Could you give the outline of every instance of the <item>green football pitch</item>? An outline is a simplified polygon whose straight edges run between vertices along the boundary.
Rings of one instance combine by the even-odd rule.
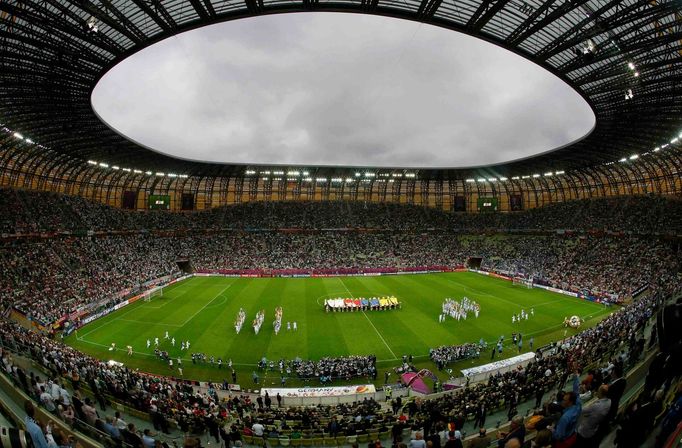
[[[173,359],[182,358],[184,378],[221,381],[230,378],[229,370],[208,364],[192,364],[190,353],[196,352],[232,360],[242,387],[253,387],[251,375],[261,357],[271,360],[302,358],[315,360],[326,356],[361,355],[374,354],[378,359],[379,382],[383,382],[383,371],[399,364],[403,355],[413,355],[417,366],[436,370],[428,356],[429,348],[484,340],[491,343],[503,335],[509,346],[505,347],[503,357],[518,355],[518,349],[511,346],[511,333],[522,333],[525,341],[523,351],[529,351],[528,342],[534,336],[535,348],[579,331],[564,328],[563,317],[576,315],[585,320],[581,330],[594,325],[613,310],[601,305],[540,289],[513,285],[507,281],[468,272],[457,273],[321,278],[249,278],[195,277],[165,288],[162,295],[147,302],[140,300],[83,327],[66,339],[67,344],[103,360],[115,360],[146,372],[173,375],[166,363],[154,355],[154,338],[160,338],[160,350],[167,350]],[[399,310],[327,313],[324,308],[324,299],[340,297],[370,297],[393,295],[403,304]],[[465,296],[480,303],[481,311],[478,319],[470,313],[467,320],[458,321],[449,318],[443,323],[437,322],[442,303],[447,296],[459,301]],[[449,367],[455,371],[490,361],[490,350],[485,350],[479,359],[462,361]],[[283,328],[277,336],[273,331],[274,309],[279,306],[283,309]],[[250,323],[258,310],[265,310],[265,322],[257,336]],[[241,307],[246,311],[246,321],[240,333],[236,334],[233,324]],[[512,324],[512,315],[533,308],[534,316]],[[279,369],[264,375],[266,384],[280,383]],[[180,341],[190,341],[190,351],[180,351]],[[296,321],[297,331],[287,330],[286,323]],[[175,347],[164,336],[166,331],[176,342]],[[127,345],[133,346],[133,356],[126,356]],[[301,384],[294,378],[289,378],[287,385]],[[152,348],[145,347],[147,339],[152,340]],[[116,344],[116,350],[110,350],[112,342]]]

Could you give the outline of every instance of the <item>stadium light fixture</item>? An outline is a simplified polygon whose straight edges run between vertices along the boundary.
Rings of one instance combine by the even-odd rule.
[[[278,176],[284,175],[284,172],[282,171],[273,171],[273,173],[271,174]]]
[[[24,136],[18,132],[14,132],[13,135],[16,138],[20,140],[23,140],[24,138]]]
[[[661,148],[665,149],[666,148],[670,145],[666,143],[666,144],[661,145]]]
[[[161,172],[156,172],[155,175],[157,176],[161,176],[159,177],[165,176],[165,173]]]
[[[30,138],[26,138],[26,143],[30,144],[34,144],[34,143]]]
[[[126,172],[131,172],[131,169],[129,168],[123,168],[122,170]]]
[[[655,147],[653,151],[655,152],[659,152],[661,148],[659,147]]]
[[[375,173],[367,172],[363,174],[365,175],[363,176],[368,177],[375,177]]]
[[[560,175],[565,174],[565,171],[561,170],[562,171],[556,171],[555,173],[556,175]]]
[[[354,181],[354,179],[352,178],[347,178],[346,177],[345,182],[349,183]]]
[[[522,179],[528,179],[532,176],[528,175],[524,175],[523,177],[522,175]]]
[[[466,179],[466,182],[470,183],[475,182],[475,179],[469,178],[470,179]]]
[[[183,178],[187,178],[190,176],[186,174],[183,174],[178,177]]]
[[[304,180],[302,181],[307,182],[312,182],[313,179],[310,177],[306,177],[302,179]]]
[[[259,174],[264,175],[269,175],[271,174],[270,171],[261,171],[261,173]]]
[[[514,180],[518,180],[521,178],[518,176],[514,176],[510,179]]]
[[[627,158],[622,158],[618,161],[622,163],[627,161]]]
[[[140,170],[134,169],[133,172],[137,174],[141,174],[143,172]]]
[[[88,160],[87,163],[91,165],[97,165],[97,162],[92,160]]]
[[[247,175],[253,175],[257,173],[253,170],[248,170],[244,173]]]
[[[265,181],[269,180],[269,178],[267,177],[262,177],[262,180]]]
[[[635,154],[633,156],[632,154],[629,158],[629,160],[635,160],[639,158],[639,155]]]
[[[545,175],[543,176],[548,177],[553,176],[554,173],[552,172],[548,172],[543,174]]]
[[[287,176],[298,176],[300,175],[299,171],[288,171],[287,174]]]
[[[539,178],[540,176],[540,174],[533,174],[532,177],[535,178]]]
[[[390,183],[392,183],[396,180],[392,179],[389,179],[388,182]]]
[[[177,177],[177,174],[172,173],[168,173],[168,177],[175,178]]]
[[[110,166],[108,164],[101,162],[98,164],[100,167],[107,168]]]
[[[415,178],[416,176],[416,174],[414,173],[407,173],[406,172],[405,177],[410,178]]]
[[[315,179],[316,182],[321,183],[327,182],[327,179],[322,177],[320,177]]]
[[[498,180],[497,179],[493,177],[491,178],[486,179],[490,182],[494,182]]]
[[[634,68],[636,68],[634,63],[632,62],[628,62],[628,68],[633,71],[636,69]]]
[[[499,180],[502,181],[506,181],[509,179],[505,177],[500,177]]]
[[[487,180],[484,178],[478,178],[477,181],[480,182],[484,182]]]
[[[673,138],[670,142],[672,144],[674,144],[678,142],[679,138],[677,137]]]
[[[639,77],[639,72],[637,71],[635,71],[634,74],[635,77]]]
[[[146,171],[145,174],[147,175],[151,175],[154,174],[150,171]]]
[[[111,169],[115,170],[119,170],[120,168],[120,167],[115,165],[111,167],[113,168]]]
[[[98,28],[97,20],[94,16],[90,16],[86,23],[87,31],[90,33],[98,33],[99,29]]]

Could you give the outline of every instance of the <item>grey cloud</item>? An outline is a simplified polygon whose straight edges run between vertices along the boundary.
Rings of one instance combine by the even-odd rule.
[[[589,107],[575,92],[551,74],[505,50],[461,34],[421,24],[371,16],[319,13],[259,17],[212,26],[170,38],[127,59],[103,78],[92,97],[96,109],[109,124],[131,138],[162,152],[191,159],[243,163],[293,163],[313,165],[468,166],[508,161],[561,146],[587,133],[595,121]]]

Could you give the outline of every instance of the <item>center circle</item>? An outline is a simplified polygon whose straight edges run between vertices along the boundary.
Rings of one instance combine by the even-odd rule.
[[[302,13],[259,16],[208,26],[171,37],[138,52],[120,62],[102,77],[91,94],[93,109],[108,126],[129,139],[158,152],[185,159],[229,163],[411,167],[462,167],[495,164],[536,155],[581,139],[594,128],[595,116],[587,102],[566,83],[541,67],[509,51],[479,39],[430,25],[379,16],[335,13]]]

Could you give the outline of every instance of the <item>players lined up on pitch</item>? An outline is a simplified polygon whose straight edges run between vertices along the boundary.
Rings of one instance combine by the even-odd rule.
[[[281,306],[275,308],[275,319],[273,322],[273,328],[276,335],[280,332],[282,325],[283,310]],[[256,335],[258,334],[265,319],[265,310],[260,310],[252,322],[253,329]],[[246,313],[243,308],[240,308],[236,319],[234,323],[234,327],[237,334],[239,334],[246,319]],[[298,328],[297,322],[293,321],[293,329],[295,332]],[[292,322],[287,322],[287,330],[292,330]]]
[[[341,298],[325,299],[324,303],[326,312],[360,311],[377,310],[388,310],[399,309],[401,308],[401,304],[395,296],[385,296],[381,297],[376,297],[366,298],[362,297],[356,298]]]
[[[459,321],[460,320],[466,320],[468,313],[470,312],[474,313],[475,317],[478,318],[480,313],[480,306],[477,302],[472,300],[465,296],[461,302],[447,297],[442,304],[442,312],[439,316],[439,323],[444,323],[448,316]]]
[[[531,314],[527,313],[523,308],[520,313],[512,315],[512,323],[517,323],[521,321],[522,319],[527,320],[529,319],[529,315],[534,317],[534,308],[531,308],[530,313]]]
[[[169,333],[170,332],[166,331],[164,336],[164,340],[170,340],[172,346],[175,347],[176,341],[174,337],[170,337]],[[190,346],[190,341],[188,340],[186,341],[182,341],[180,346],[182,351],[189,350]],[[154,345],[157,349],[160,345],[159,337],[154,337]],[[148,338],[146,341],[146,345],[147,349],[151,348],[151,339]],[[131,354],[133,353],[128,353]]]

